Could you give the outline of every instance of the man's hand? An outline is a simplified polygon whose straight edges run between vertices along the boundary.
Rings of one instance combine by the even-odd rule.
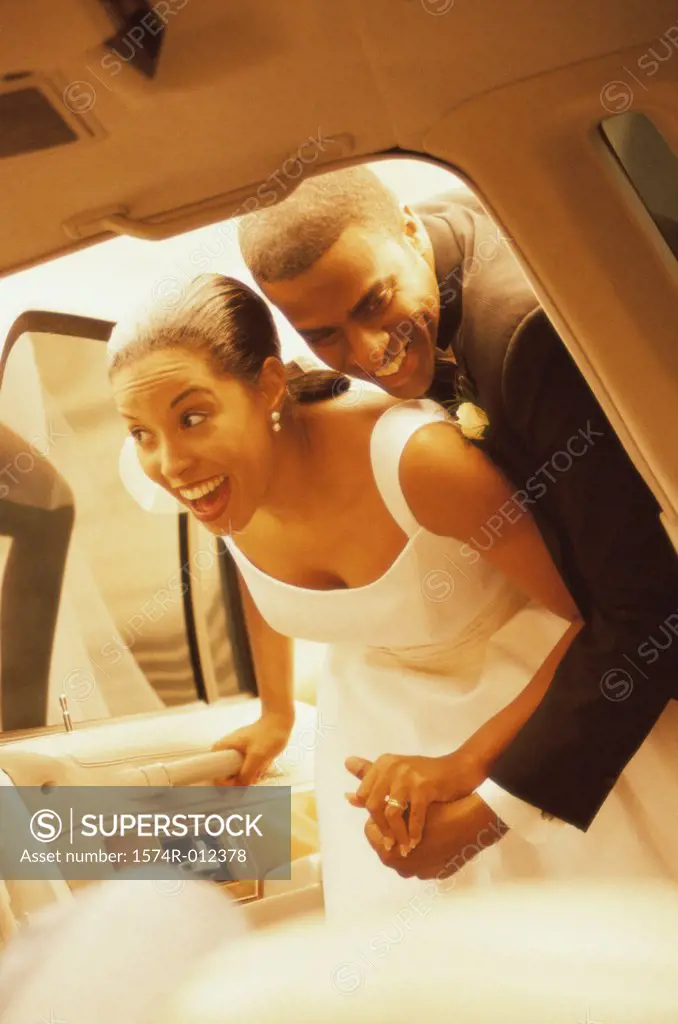
[[[414,849],[421,840],[429,807],[435,802],[445,803],[458,800],[472,793],[485,777],[484,771],[459,750],[441,757],[382,755],[373,762],[360,757],[349,757],[345,763],[346,769],[362,782],[355,794],[346,794],[348,800],[353,806],[366,808],[384,837],[386,850],[397,844],[402,852]]]
[[[370,819],[365,827],[365,835],[384,865],[393,869],[403,877],[417,877],[421,879],[444,879],[454,874],[485,849],[493,845],[507,833],[508,829],[492,810],[475,793],[452,803],[430,805],[428,811],[423,838],[417,847],[405,857],[400,856],[398,848],[387,850],[379,827]]]

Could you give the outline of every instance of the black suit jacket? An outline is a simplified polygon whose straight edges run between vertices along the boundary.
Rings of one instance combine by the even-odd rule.
[[[416,207],[432,241],[441,293],[440,360],[430,395],[447,405],[469,397],[485,410],[491,423],[482,446],[522,493],[585,619],[585,625],[565,656],[543,701],[492,770],[492,778],[507,791],[582,829],[587,829],[624,767],[644,740],[671,697],[678,697],[678,560],[660,522],[658,504],[631,462],[598,403],[536,299],[505,242],[475,199],[455,193]],[[456,369],[443,361],[445,348],[451,349],[457,361]]]

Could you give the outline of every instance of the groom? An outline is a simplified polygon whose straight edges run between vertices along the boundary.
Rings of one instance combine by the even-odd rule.
[[[511,829],[533,841],[545,840],[563,821],[586,831],[622,771],[672,698],[678,697],[678,559],[660,523],[657,503],[630,461],[589,388],[539,304],[500,234],[474,197],[457,192],[405,209],[368,168],[355,167],[308,179],[285,201],[242,218],[239,229],[242,254],[257,283],[327,366],[374,383],[400,399],[428,396],[453,408],[468,399],[483,409],[489,422],[480,444],[516,486],[522,504],[533,514],[586,623],[567,652],[542,703],[493,767],[491,778],[460,801],[430,806],[423,840],[406,859],[382,846],[379,829],[371,821],[365,832],[383,862],[404,875],[444,878]],[[486,526],[499,535],[504,515],[499,508]],[[355,757],[350,769],[361,779],[370,764]]]

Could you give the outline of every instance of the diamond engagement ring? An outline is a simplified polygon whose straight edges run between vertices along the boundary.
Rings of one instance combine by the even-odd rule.
[[[386,805],[397,808],[401,810],[405,810],[406,806],[401,803],[393,797],[387,794],[384,801]]]

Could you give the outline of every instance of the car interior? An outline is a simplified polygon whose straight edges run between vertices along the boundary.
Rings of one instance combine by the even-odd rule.
[[[0,450],[5,455],[0,498],[42,512],[26,529],[26,543],[43,549],[40,591],[24,589],[13,650],[0,651],[0,774],[10,786],[122,786],[139,769],[147,786],[162,776],[175,786],[205,785],[238,771],[239,755],[209,752],[218,738],[259,717],[260,701],[235,568],[226,547],[183,510],[152,516],[135,504],[121,481],[119,462],[125,429],[115,412],[106,374],[106,345],[116,321],[145,283],[164,300],[191,274],[238,265],[235,224],[242,214],[284,199],[305,176],[369,162],[404,196],[449,187],[471,190],[494,220],[659,505],[664,525],[678,551],[678,472],[676,402],[678,391],[678,11],[669,0],[554,4],[416,0],[228,4],[215,0],[36,0],[31,6],[5,5],[0,34],[0,191],[4,198],[0,253],[0,304],[4,341],[0,357]],[[352,1011],[346,988],[319,983],[328,965],[357,959],[353,942],[367,946],[366,929],[331,939],[322,934],[322,868],[313,793],[313,754],[322,726],[315,709],[315,685],[324,651],[299,643],[296,666],[296,721],[289,745],[261,784],[291,786],[291,878],[216,882],[262,939],[257,951],[216,949],[162,1010],[165,1024],[226,1020],[227,1007],[241,1020],[345,1020]],[[629,967],[625,984],[612,966],[595,981],[606,1020],[630,1021],[633,985],[642,987],[647,1020],[675,1020],[675,992],[662,974],[648,997],[649,966],[615,945],[615,907],[601,898],[591,932]],[[417,1005],[435,1022],[446,977],[439,956],[449,924],[441,910],[418,947],[401,958],[404,990],[394,981],[387,1013],[374,986],[363,985],[364,1020],[401,1019],[398,1007]],[[15,880],[0,878],[0,948],[44,908],[68,903],[86,883],[51,878]],[[523,1021],[552,1005],[554,1021],[565,1021],[566,973],[584,969],[574,906]],[[502,923],[486,902],[475,919],[464,903],[454,926],[477,933],[484,955],[506,956],[506,975],[528,987],[530,957],[543,932],[513,934],[511,955],[499,952]],[[676,894],[669,891],[627,908],[654,951],[677,942],[666,916]],[[1,580],[21,572],[21,543],[0,535]],[[257,985],[252,956],[274,967],[267,985]],[[305,347],[283,323],[283,348],[296,357]],[[294,1015],[293,984],[308,993],[303,1016]],[[465,1021],[484,1020],[469,993]]]

